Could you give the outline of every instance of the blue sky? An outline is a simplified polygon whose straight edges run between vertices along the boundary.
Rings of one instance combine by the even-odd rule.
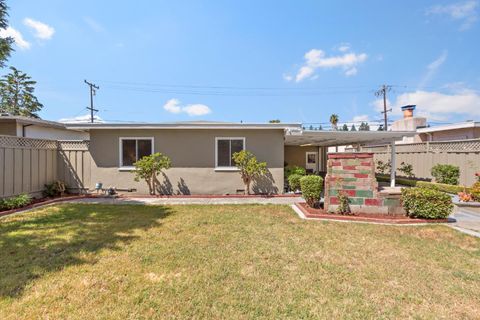
[[[342,121],[381,119],[374,91],[383,83],[395,85],[389,96],[389,104],[393,109],[392,119],[400,116],[399,106],[409,103],[417,104],[418,113],[428,116],[431,122],[452,122],[480,118],[480,20],[480,6],[479,1],[262,1],[38,1],[7,1],[10,7],[10,29],[2,32],[17,37],[16,51],[8,62],[31,75],[38,82],[36,94],[45,107],[40,114],[43,118],[55,120],[85,115],[89,102],[88,89],[82,80],[87,79],[101,86],[95,99],[101,119],[120,121],[153,121],[210,120],[264,122],[270,119],[280,119],[284,122],[327,122],[330,114],[336,112]]]

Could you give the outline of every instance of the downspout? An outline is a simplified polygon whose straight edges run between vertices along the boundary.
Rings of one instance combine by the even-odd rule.
[[[28,124],[26,125],[22,125],[22,137],[26,137],[26,127],[32,126],[32,124]]]

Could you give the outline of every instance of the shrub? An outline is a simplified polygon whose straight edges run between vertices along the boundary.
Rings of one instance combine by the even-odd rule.
[[[406,177],[410,178],[414,178],[415,176],[413,172],[413,166],[410,164],[403,162],[402,161],[398,170],[399,172],[403,173]]]
[[[288,176],[288,182],[289,186],[292,191],[300,190],[301,186],[300,185],[300,180],[303,176],[304,175],[296,174],[292,174]]]
[[[302,167],[296,166],[289,166],[285,167],[285,177],[288,179],[289,176],[293,174],[301,175],[302,176],[306,175],[306,169]]]
[[[150,193],[154,195],[156,192],[157,176],[161,173],[163,169],[170,169],[171,161],[169,157],[160,153],[155,153],[148,156],[141,157],[141,159],[134,163],[135,169],[135,175],[134,180],[138,181],[141,179],[145,180],[148,185]]]
[[[380,174],[390,174],[391,168],[391,163],[389,159],[387,162],[383,162],[382,160],[377,160],[376,163],[376,172]]]
[[[457,166],[445,164],[438,164],[431,168],[431,175],[435,178],[435,182],[447,184],[452,185],[458,185],[459,181],[460,173],[459,167]]]
[[[351,212],[349,204],[349,200],[348,196],[344,191],[340,191],[340,192],[338,195],[339,204],[337,208],[337,213],[344,214],[348,214]]]
[[[53,197],[61,195],[65,192],[66,188],[66,184],[61,181],[56,181],[50,184],[45,184],[45,189],[43,192],[44,197]]]
[[[310,207],[314,207],[318,206],[321,195],[323,188],[323,178],[319,176],[313,175],[303,176],[300,180],[301,189],[303,198],[305,199],[307,203]]]
[[[466,188],[463,186],[446,184],[429,182],[423,181],[418,181],[416,185],[417,187],[433,189],[447,193],[452,194],[456,194],[460,192],[466,191],[470,191],[470,188]]]
[[[242,150],[233,154],[232,158],[237,168],[239,169],[242,180],[245,185],[245,194],[250,194],[250,185],[252,180],[267,173],[267,166],[266,162],[259,162],[255,156],[250,152],[246,150]]]
[[[416,218],[435,219],[439,219],[446,218],[452,212],[453,206],[451,197],[445,193],[437,190],[426,188],[404,188],[402,191],[402,202],[408,216]]]
[[[470,188],[470,192],[472,197],[474,201],[476,201],[480,202],[480,181],[475,183],[474,183],[472,187]]]
[[[31,202],[31,198],[29,195],[25,194],[20,194],[20,195],[13,197],[2,199],[0,199],[0,210],[9,210],[23,207],[27,205]]]

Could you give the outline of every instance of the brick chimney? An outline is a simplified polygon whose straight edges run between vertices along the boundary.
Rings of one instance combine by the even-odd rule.
[[[415,110],[416,106],[417,105],[407,105],[402,107],[401,108],[401,109],[403,112],[404,119],[411,118],[413,117],[413,111]]]

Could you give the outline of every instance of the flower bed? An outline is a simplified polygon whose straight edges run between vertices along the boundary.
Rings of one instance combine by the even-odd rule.
[[[320,208],[320,209],[313,208],[309,206],[305,203],[295,203],[296,207],[301,210],[304,215],[308,218],[313,218],[333,220],[378,223],[401,224],[433,223],[440,223],[453,222],[453,219],[425,219],[411,218],[407,216],[391,215],[378,214],[358,213],[353,214],[349,215],[345,215],[329,213]]]
[[[54,203],[72,200],[83,198],[92,197],[92,195],[80,195],[76,194],[78,195],[69,195],[52,198],[50,197],[46,198],[32,199],[32,201],[27,205],[19,208],[7,210],[0,211],[0,217],[22,211],[31,209],[37,207]]]

